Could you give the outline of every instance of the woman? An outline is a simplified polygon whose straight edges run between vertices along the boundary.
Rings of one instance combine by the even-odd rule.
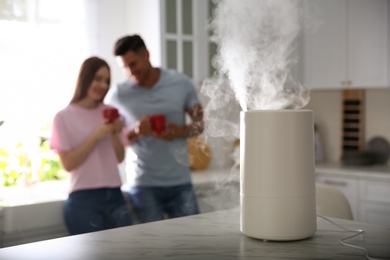
[[[64,206],[64,216],[66,225],[70,234],[78,234],[131,225],[132,221],[130,213],[121,191],[121,181],[118,168],[118,163],[123,161],[125,152],[120,137],[123,124],[118,117],[112,122],[102,118],[103,110],[110,107],[102,103],[110,85],[110,67],[103,59],[92,57],[84,61],[80,69],[74,95],[69,105],[57,113],[54,119],[51,146],[58,154],[63,166],[70,174],[70,184],[69,195]]]

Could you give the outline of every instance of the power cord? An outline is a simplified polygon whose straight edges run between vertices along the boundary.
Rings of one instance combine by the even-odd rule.
[[[366,248],[343,242],[349,239],[353,238],[360,235],[364,233],[364,230],[360,229],[358,230],[354,230],[348,229],[323,216],[319,215],[316,216],[319,217],[327,221],[344,230],[349,232],[353,232],[356,233],[352,235],[344,238],[340,239],[340,244],[344,246],[349,247],[360,250],[364,252],[367,259],[370,260],[382,260],[378,258],[374,258],[370,257]]]

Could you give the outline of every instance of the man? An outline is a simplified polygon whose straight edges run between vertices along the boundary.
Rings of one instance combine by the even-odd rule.
[[[199,213],[197,202],[192,186],[188,158],[187,138],[198,135],[203,132],[204,127],[202,107],[199,102],[195,88],[188,77],[176,71],[153,67],[149,59],[149,53],[142,38],[138,34],[121,38],[115,43],[114,54],[128,79],[124,82],[111,89],[107,96],[106,101],[119,109],[124,118],[129,130],[126,134],[129,145],[128,153],[134,152],[132,162],[126,161],[134,165],[135,173],[129,176],[129,182],[133,184],[129,192],[135,212],[141,223],[164,219],[166,215],[170,218],[185,216]],[[166,127],[163,133],[157,135],[153,133],[149,117],[156,114],[164,114],[166,119]],[[191,124],[186,125],[186,113],[191,117]]]

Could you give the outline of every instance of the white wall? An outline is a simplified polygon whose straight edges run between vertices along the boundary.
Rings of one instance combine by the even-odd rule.
[[[311,100],[306,108],[313,110],[315,122],[318,126],[321,134],[325,152],[326,159],[333,162],[337,162],[340,160],[341,152],[341,90],[333,90],[329,91],[315,91],[311,92]],[[365,138],[366,142],[375,136],[380,136],[385,137],[390,143],[390,88],[388,89],[372,89],[366,90],[366,108],[365,113],[366,117],[365,132]],[[388,163],[390,166],[390,159]]]
[[[381,136],[385,138],[390,142],[390,89],[386,89],[384,90],[370,90],[366,91],[366,102],[367,106],[366,111],[366,141],[370,140],[373,136]],[[390,166],[390,160],[389,163]]]
[[[122,71],[116,63],[113,53],[113,47],[116,40],[127,32],[126,15],[127,12],[126,7],[126,0],[105,1],[103,0],[87,0],[86,3],[87,36],[91,40],[90,45],[90,51],[89,55],[96,55],[106,60],[109,64],[111,68],[111,72],[112,82],[114,83],[122,79]]]
[[[124,76],[122,71],[116,62],[113,53],[114,45],[117,39],[129,34],[139,34],[143,37],[148,48],[151,54],[151,61],[156,66],[161,65],[161,53],[160,49],[161,45],[160,36],[160,15],[159,10],[160,4],[158,0],[144,0],[140,1],[132,0],[117,0],[113,1],[101,0],[86,0],[86,11],[88,24],[86,33],[90,39],[93,39],[90,45],[91,50],[89,55],[96,55],[106,60],[109,64],[111,68],[112,78],[112,84],[123,80]]]
[[[150,52],[150,57],[151,61],[154,66],[161,66],[161,43],[160,4],[160,0],[127,0],[127,12],[126,16],[127,22],[127,32],[130,34],[139,34],[144,40],[146,45]]]

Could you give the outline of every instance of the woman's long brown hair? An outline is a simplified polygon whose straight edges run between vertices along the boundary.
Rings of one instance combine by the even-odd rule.
[[[73,97],[72,98],[70,102],[70,103],[74,103],[86,97],[89,88],[92,82],[97,71],[102,67],[106,67],[110,74],[110,68],[107,62],[97,57],[90,57],[83,62],[80,68]],[[108,84],[110,85],[110,78]],[[100,101],[103,102],[103,99]]]

